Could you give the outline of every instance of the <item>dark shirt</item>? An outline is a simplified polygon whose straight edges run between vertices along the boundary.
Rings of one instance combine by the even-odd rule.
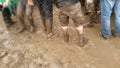
[[[66,5],[74,4],[80,1],[78,0],[56,0],[56,5],[58,8],[62,7]]]

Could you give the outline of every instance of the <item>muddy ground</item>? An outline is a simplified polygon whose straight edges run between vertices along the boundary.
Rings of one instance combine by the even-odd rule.
[[[85,35],[89,38],[89,42],[86,46],[81,48],[82,47],[77,46],[76,41],[77,39],[76,32],[74,29],[74,25],[70,19],[69,31],[70,37],[70,41],[69,43],[65,43],[63,40],[63,37],[62,32],[60,27],[60,23],[58,19],[58,11],[54,6],[54,25],[53,27],[54,35],[52,38],[48,39],[46,39],[46,33],[43,29],[40,18],[39,13],[35,7],[35,11],[34,14],[36,29],[37,29],[36,32],[32,33],[30,33],[27,31],[26,31],[22,33],[17,33],[18,28],[20,27],[18,23],[15,23],[10,29],[5,30],[10,32],[6,34],[9,36],[10,40],[8,40],[8,41],[13,44],[9,44],[8,42],[1,41],[4,42],[3,46],[0,42],[0,55],[2,55],[0,58],[0,68],[120,68],[120,38],[118,38],[112,37],[112,38],[108,40],[104,40],[101,36],[100,33],[101,27],[101,23],[97,24],[95,24],[95,27],[91,28],[85,28]],[[14,21],[15,21],[18,22],[17,21],[13,16]],[[2,19],[0,16],[0,20],[2,21]],[[88,19],[86,16],[86,20]],[[2,25],[0,28],[3,27]],[[1,39],[3,38],[1,37],[0,37]],[[2,33],[1,35],[3,36]]]

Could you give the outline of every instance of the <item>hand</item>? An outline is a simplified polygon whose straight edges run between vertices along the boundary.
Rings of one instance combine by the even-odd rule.
[[[8,6],[8,2],[4,2],[6,3],[3,3],[3,8],[6,8]]]

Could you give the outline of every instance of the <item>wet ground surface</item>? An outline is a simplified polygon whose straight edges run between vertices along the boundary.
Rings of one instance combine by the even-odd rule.
[[[86,35],[89,39],[89,43],[86,46],[81,48],[76,44],[77,36],[76,32],[74,29],[74,25],[70,19],[69,31],[70,37],[70,42],[66,43],[63,41],[63,37],[58,18],[58,10],[54,8],[54,25],[53,27],[54,35],[52,38],[48,39],[46,39],[46,33],[43,29],[39,15],[38,15],[39,13],[35,11],[34,15],[33,15],[36,20],[35,21],[37,31],[33,33],[28,33],[30,32],[26,31],[22,33],[17,33],[17,30],[20,26],[16,23],[9,29],[8,29],[10,37],[14,42],[12,43],[15,45],[5,46],[3,45],[2,47],[0,44],[0,50],[1,50],[0,54],[5,52],[6,53],[4,57],[0,58],[0,68],[120,68],[120,61],[119,63],[120,57],[120,38],[118,38],[112,37],[112,38],[108,40],[104,40],[100,35],[101,23],[97,24],[95,24],[95,27],[91,28],[85,28],[85,37]],[[87,21],[87,16],[86,19]]]

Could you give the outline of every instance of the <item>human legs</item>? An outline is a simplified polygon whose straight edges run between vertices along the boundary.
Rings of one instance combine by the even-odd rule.
[[[114,5],[115,18],[115,23],[114,32],[115,36],[119,36],[120,38],[120,0],[116,0],[115,7]]]
[[[28,4],[26,4],[26,13],[25,18],[28,28],[29,31],[32,32],[36,29],[35,28],[32,15],[33,11],[33,6]]]
[[[24,0],[20,0],[17,7],[17,11],[18,23],[20,24],[20,28],[19,28],[18,32],[23,32],[26,28],[26,26],[24,20],[24,14],[26,5],[26,1]]]
[[[61,26],[63,33],[64,37],[64,41],[67,42],[69,41],[68,28],[69,20],[69,16],[66,15],[61,12],[59,14],[59,18],[61,25]]]
[[[112,11],[111,5],[109,4],[107,0],[100,0],[100,5],[101,11],[102,25],[102,36],[106,39],[110,37],[111,35],[111,30],[110,23],[110,19]]]

